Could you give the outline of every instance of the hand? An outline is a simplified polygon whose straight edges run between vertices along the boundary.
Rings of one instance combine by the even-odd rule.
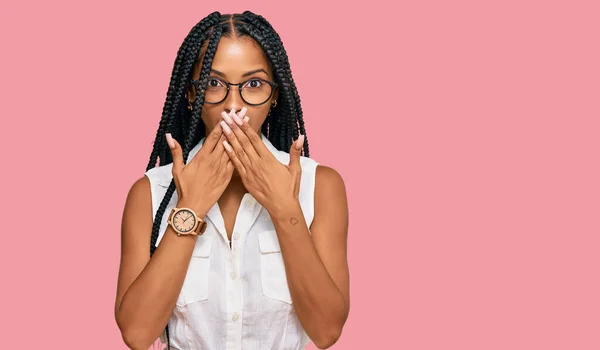
[[[234,167],[227,154],[222,143],[225,139],[221,127],[215,127],[207,137],[198,153],[188,163],[184,165],[182,147],[170,134],[165,134],[173,157],[173,165],[172,172],[178,195],[178,202],[177,207],[187,207],[195,211],[203,219],[208,211],[221,196],[231,179]]]
[[[238,115],[233,114],[222,113],[223,120],[220,124],[228,141],[223,141],[226,152],[240,175],[245,187],[262,206],[271,214],[285,208],[291,204],[297,203],[298,199],[301,175],[300,155],[304,140],[304,134],[300,136],[292,145],[290,149],[290,160],[287,166],[277,160],[263,142],[261,138],[251,127],[248,123],[248,119],[245,115],[247,109],[243,108]]]

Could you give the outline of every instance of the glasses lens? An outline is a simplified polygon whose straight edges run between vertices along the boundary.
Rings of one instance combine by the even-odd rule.
[[[217,103],[223,100],[227,93],[227,86],[222,80],[214,78],[209,78],[207,87],[205,97],[206,102],[211,103]]]
[[[242,96],[245,101],[250,104],[261,104],[266,102],[270,97],[272,88],[270,84],[265,81],[258,79],[252,79],[245,83],[242,89]]]

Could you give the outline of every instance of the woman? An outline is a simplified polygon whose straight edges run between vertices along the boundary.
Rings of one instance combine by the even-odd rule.
[[[172,349],[303,349],[311,340],[320,348],[326,348],[338,341],[349,312],[349,275],[346,257],[348,211],[344,182],[336,171],[309,158],[300,102],[286,53],[279,36],[264,18],[247,11],[242,14],[225,15],[215,12],[200,21],[188,34],[177,54],[164,108],[146,174],[133,184],[126,201],[122,224],[122,251],[115,310],[115,317],[125,342],[131,349],[147,349],[158,337]]]

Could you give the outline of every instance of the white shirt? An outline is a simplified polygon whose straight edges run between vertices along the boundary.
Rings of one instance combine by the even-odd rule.
[[[173,349],[190,350],[208,349],[213,350],[232,350],[303,349],[310,341],[296,315],[288,287],[283,259],[275,229],[269,214],[254,198],[250,193],[246,193],[241,202],[234,225],[231,249],[218,203],[214,204],[207,214],[207,228],[204,234],[198,237],[183,285],[169,322],[169,338]],[[314,216],[314,187],[317,162],[307,157],[301,157],[302,170],[299,199],[306,222],[309,228]],[[151,184],[153,214],[154,217],[172,178],[172,164],[154,168],[146,172]],[[289,164],[289,153],[277,150],[265,136],[261,134],[263,142],[276,158],[285,165]],[[163,216],[157,243],[157,247],[166,230],[168,214],[177,203],[177,193],[175,192]],[[190,152],[188,159],[192,159],[203,145],[204,137]],[[160,341],[167,343],[164,331]]]

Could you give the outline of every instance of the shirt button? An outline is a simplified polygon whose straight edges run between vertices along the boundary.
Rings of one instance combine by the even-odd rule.
[[[232,319],[235,323],[236,320],[237,322],[239,318],[239,314],[238,313],[234,313],[232,317]]]
[[[233,270],[230,274],[231,279],[235,279],[236,278],[236,274]]]

